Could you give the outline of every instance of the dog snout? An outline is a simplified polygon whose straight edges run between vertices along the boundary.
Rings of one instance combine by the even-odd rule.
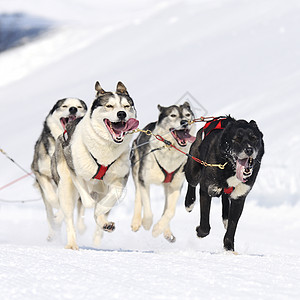
[[[254,151],[253,147],[246,147],[244,151],[246,154],[246,155],[251,156],[252,155]]]
[[[118,113],[117,111],[117,116],[120,120],[124,120],[125,119],[127,115],[125,111],[119,111]]]
[[[75,107],[70,107],[69,110],[70,114],[75,115],[77,113],[78,109]]]
[[[180,125],[184,128],[186,128],[188,125],[188,121],[186,120],[181,120]]]

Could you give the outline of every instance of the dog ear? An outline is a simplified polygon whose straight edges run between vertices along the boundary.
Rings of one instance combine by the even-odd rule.
[[[257,123],[253,120],[251,120],[249,124],[253,127],[257,127]]]
[[[119,81],[117,85],[116,92],[117,93],[129,95],[127,90],[125,86],[122,82]]]
[[[97,81],[95,84],[95,90],[97,91],[97,95],[100,94],[105,94],[106,93],[102,88],[99,82]]]
[[[261,135],[262,138],[263,136],[263,134],[259,129],[256,122],[253,120],[252,119],[249,123],[252,127],[258,130],[258,131]]]
[[[164,107],[158,104],[157,107],[160,112],[163,112],[161,111],[165,108]]]
[[[185,101],[187,102],[184,102],[182,106],[185,107],[190,110],[191,109],[190,106],[189,102]]]

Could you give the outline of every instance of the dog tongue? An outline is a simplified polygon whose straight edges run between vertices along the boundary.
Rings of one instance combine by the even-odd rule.
[[[70,115],[69,117],[69,121],[74,121],[76,118],[76,116],[74,115]]]
[[[176,133],[179,138],[184,141],[190,141],[188,142],[192,143],[194,142],[196,138],[193,136],[191,136],[187,130],[177,130]]]
[[[124,122],[112,123],[112,125],[113,129],[116,134],[119,134],[123,132],[127,132],[133,130],[137,128],[139,124],[139,121],[133,118],[130,118],[126,123]]]
[[[246,180],[244,178],[244,171],[248,166],[248,158],[244,158],[246,159],[237,159],[236,168],[236,176],[241,182],[245,182]]]
[[[137,128],[139,124],[139,121],[133,118],[130,118],[126,123],[124,132],[125,131],[129,131],[133,130]]]

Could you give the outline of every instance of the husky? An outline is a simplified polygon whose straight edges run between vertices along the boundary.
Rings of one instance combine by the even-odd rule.
[[[73,220],[75,201],[80,196],[84,207],[94,207],[94,216],[97,226],[107,232],[112,232],[115,228],[114,222],[109,222],[106,216],[122,194],[128,178],[130,169],[129,158],[131,136],[129,132],[137,128],[139,123],[136,119],[136,110],[132,99],[123,83],[119,82],[115,93],[104,91],[97,80],[95,87],[97,93],[95,98],[84,117],[73,122],[67,128],[68,137],[60,136],[56,143],[56,148],[52,162],[52,171],[58,186],[58,195],[61,208],[63,212],[67,231],[67,244],[65,248],[78,250]]]
[[[55,149],[55,143],[58,137],[66,131],[66,125],[78,118],[82,117],[87,112],[87,107],[84,101],[76,98],[66,98],[57,101],[45,119],[42,132],[35,145],[34,152],[34,156],[31,168],[36,178],[36,184],[41,193],[45,205],[49,229],[48,240],[53,240],[56,224],[55,220],[60,223],[59,213],[56,219],[53,212],[53,209],[58,209],[59,205],[56,193],[56,186],[53,180],[51,170],[51,158]]]
[[[162,142],[144,133],[141,133],[133,143],[131,155],[132,168],[132,172],[136,190],[134,212],[131,227],[134,232],[138,231],[141,226],[146,230],[150,230],[153,220],[153,215],[151,210],[149,190],[150,184],[163,185],[165,194],[165,203],[163,215],[153,228],[152,233],[153,237],[156,237],[163,233],[165,238],[170,242],[175,242],[176,238],[171,231],[170,226],[170,221],[174,217],[176,206],[184,180],[184,167],[187,160],[186,156],[176,150],[167,148],[162,146]],[[195,137],[192,136],[195,132],[194,126],[189,123],[195,117],[187,101],[182,105],[174,105],[167,107],[158,105],[159,115],[158,120],[147,125],[143,130],[150,130],[153,134],[158,135],[171,142],[177,147],[187,153]],[[142,216],[142,207],[143,209],[143,219]]]
[[[221,168],[202,165],[189,157],[186,167],[185,172],[186,177],[189,184],[185,200],[185,206],[188,212],[192,211],[196,197],[195,194],[195,187],[200,183],[200,225],[196,228],[197,236],[202,239],[209,234],[210,230],[209,216],[212,197],[222,197],[222,216],[223,222],[226,232],[223,240],[224,250],[234,251],[234,238],[238,222],[243,210],[246,197],[252,188],[254,184],[260,168],[262,158],[264,154],[264,149],[263,134],[259,129],[255,121],[236,120],[230,117],[224,118],[217,118],[207,123],[203,128],[198,131],[196,139],[190,150],[191,155],[205,162],[212,164],[222,164]]]

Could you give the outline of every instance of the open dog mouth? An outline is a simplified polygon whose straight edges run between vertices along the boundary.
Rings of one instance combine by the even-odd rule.
[[[237,158],[236,163],[236,175],[238,179],[242,182],[246,182],[250,176],[251,176],[253,171],[253,167],[254,159],[250,157],[242,159]]]
[[[62,125],[64,130],[66,130],[66,125],[71,122],[75,120],[77,118],[76,115],[71,114],[67,117],[64,117],[60,118],[60,121]]]
[[[112,122],[110,120],[106,119],[104,119],[104,122],[107,128],[113,139],[116,143],[121,143],[123,140],[126,133],[137,128],[139,124],[139,121],[133,118],[130,118],[128,121]]]
[[[195,137],[190,135],[189,130],[190,129],[187,129],[175,130],[173,127],[170,131],[172,135],[175,139],[177,142],[179,146],[183,147],[187,145],[187,142],[193,143],[194,142],[196,138]]]

